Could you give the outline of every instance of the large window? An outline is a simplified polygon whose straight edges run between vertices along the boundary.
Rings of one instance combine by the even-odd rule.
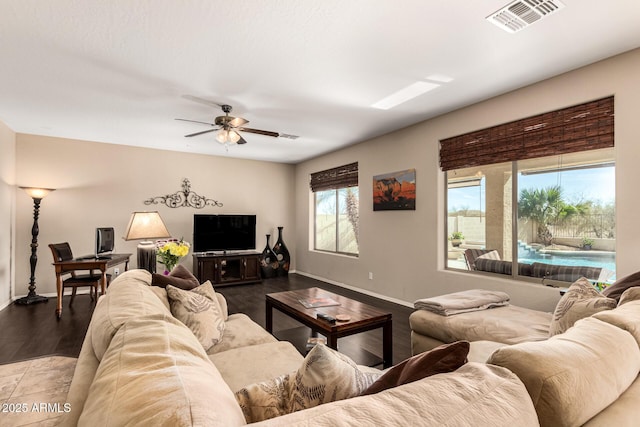
[[[474,160],[462,162],[463,167],[447,167],[447,267],[506,275],[550,284],[574,281],[583,275],[594,282],[612,282],[615,278],[615,166],[613,144],[613,99],[606,99],[576,107],[587,108],[586,112],[571,111],[560,122],[560,126],[534,138],[513,136],[515,143],[510,146],[511,154],[498,153],[496,157],[511,161],[491,162],[489,155],[481,162],[477,152]],[[550,126],[557,111],[522,121],[530,124],[520,127],[525,132]],[[567,131],[574,118],[593,117],[602,112],[595,125],[581,123],[581,135]],[[503,136],[520,125],[512,123],[477,133]],[[472,145],[482,139],[475,135],[467,139]],[[595,130],[590,127],[601,125],[605,125]],[[509,145],[504,140],[498,144]],[[494,152],[501,151],[494,145]],[[513,149],[514,144],[520,151]]]
[[[314,199],[314,242],[313,249],[318,250],[353,255],[358,255],[359,190],[358,185],[358,163],[351,164],[311,174],[311,188]]]

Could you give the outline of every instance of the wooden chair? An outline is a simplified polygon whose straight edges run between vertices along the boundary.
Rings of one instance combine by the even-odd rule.
[[[76,274],[76,270],[65,274],[70,277],[63,278],[63,293],[65,288],[72,288],[72,293],[69,306],[71,306],[75,297],[76,293],[78,287],[90,287],[90,294],[92,301],[97,300],[98,290],[101,279],[101,273],[94,274],[94,271],[90,271],[89,274]],[[72,251],[68,242],[63,243],[49,244],[54,260],[54,262],[68,261],[74,259]],[[110,279],[110,275],[107,275],[107,283]]]

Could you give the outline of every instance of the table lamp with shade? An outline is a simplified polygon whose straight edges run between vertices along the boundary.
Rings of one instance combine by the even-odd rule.
[[[159,239],[172,237],[171,236],[157,210],[150,212],[133,212],[124,238],[126,240],[142,240],[137,247],[137,264],[138,268],[145,269],[154,274],[156,270],[156,247],[154,242],[148,239]]]
[[[32,197],[34,204],[34,210],[33,219],[31,248],[30,265],[30,279],[29,292],[27,296],[20,298],[15,301],[16,304],[27,305],[43,302],[47,302],[48,298],[36,294],[35,275],[37,260],[37,254],[39,227],[38,225],[39,211],[41,200],[47,195],[55,189],[47,188],[24,187],[19,187],[23,190],[30,196]]]

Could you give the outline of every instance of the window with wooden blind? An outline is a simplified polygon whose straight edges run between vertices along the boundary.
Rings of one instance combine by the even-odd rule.
[[[313,248],[316,250],[357,256],[359,251],[358,242],[359,200],[358,177],[358,162],[330,169],[317,172],[311,174],[310,186],[314,199],[314,243]]]
[[[614,144],[614,97],[609,97],[446,139],[441,141],[440,162],[447,178],[447,267],[487,274],[507,275],[517,279],[564,286],[584,275],[600,288],[615,280],[615,169]]]

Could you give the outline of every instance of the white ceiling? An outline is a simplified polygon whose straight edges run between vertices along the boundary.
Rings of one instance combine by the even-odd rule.
[[[380,135],[640,46],[640,2],[636,0],[562,0],[566,7],[516,34],[510,34],[484,20],[510,0],[242,0],[230,1],[208,0],[0,0],[0,120],[17,132],[224,156],[294,163]],[[187,99],[184,95],[233,105],[233,114],[249,120],[249,127],[301,136],[296,141],[245,133],[248,144],[226,148],[214,141],[214,132],[187,139],[183,135],[208,129],[204,125],[173,120],[179,118],[210,122],[222,112],[213,106]],[[445,74],[455,80],[395,108],[385,111],[372,108],[370,104],[432,74]]]

